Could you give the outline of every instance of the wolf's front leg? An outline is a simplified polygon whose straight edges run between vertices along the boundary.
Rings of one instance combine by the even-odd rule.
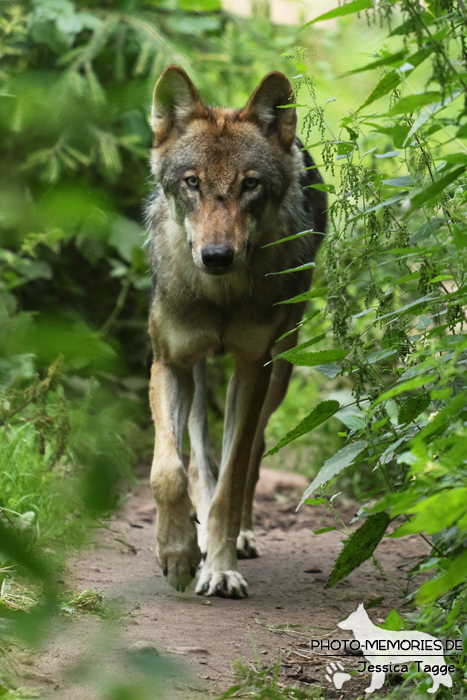
[[[171,585],[182,592],[194,576],[200,558],[195,521],[195,513],[187,491],[187,477],[182,461],[182,443],[193,396],[193,380],[192,371],[169,366],[159,361],[154,361],[151,372],[150,399],[156,431],[154,457],[151,473],[151,485],[157,505],[157,522],[156,526],[157,556],[164,573]]]
[[[252,364],[237,361],[235,370],[229,385],[223,444],[223,452],[219,479],[211,505],[208,522],[208,548],[207,557],[201,571],[196,590],[199,595],[217,595],[225,597],[242,598],[248,595],[247,584],[237,569],[236,541],[239,533],[246,479],[251,449],[259,418],[270,380],[271,366],[263,366],[269,358],[264,358],[259,362]]]
[[[372,674],[370,686],[365,689],[365,693],[369,694],[379,689],[383,686],[385,679],[385,672],[373,672]]]

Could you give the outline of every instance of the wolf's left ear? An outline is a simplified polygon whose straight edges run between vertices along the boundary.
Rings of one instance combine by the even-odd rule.
[[[279,109],[280,106],[290,104],[290,99],[293,95],[293,89],[287,77],[279,72],[272,72],[267,75],[256,89],[245,107],[239,115],[240,120],[251,121],[259,125],[265,136],[269,137],[276,134],[284,150],[290,151],[295,135],[297,119],[296,111],[294,107]]]
[[[175,127],[182,132],[191,120],[205,117],[207,112],[194,85],[184,70],[178,66],[172,65],[165,69],[156,84],[153,97],[152,118],[152,125],[155,137],[155,146],[160,145],[170,134]]]

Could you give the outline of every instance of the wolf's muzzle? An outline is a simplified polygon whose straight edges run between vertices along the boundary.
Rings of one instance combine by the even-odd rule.
[[[201,253],[202,262],[207,269],[211,274],[224,274],[231,266],[234,259],[234,250],[225,245],[212,245],[204,248]]]

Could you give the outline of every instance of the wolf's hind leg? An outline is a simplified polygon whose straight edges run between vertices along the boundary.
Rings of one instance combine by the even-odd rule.
[[[169,583],[182,592],[195,575],[195,571],[200,559],[200,552],[197,542],[197,533],[194,519],[195,513],[187,491],[187,477],[182,460],[182,444],[192,400],[194,387],[192,371],[170,366],[156,360],[152,365],[150,387],[150,401],[156,430],[154,456],[150,480],[157,507],[156,539],[158,560]]]
[[[212,450],[209,437],[206,400],[206,384],[205,380],[206,366],[205,359],[195,366],[193,373],[195,384],[194,396],[188,423],[191,447],[189,470],[190,487],[199,523],[198,530],[198,542],[202,555],[207,555],[208,519],[209,511],[217,480],[218,468]]]
[[[267,392],[271,371],[271,365],[263,366],[268,358],[262,358],[258,363],[248,363],[237,360],[235,369],[228,388],[226,417],[224,429],[223,450],[220,475],[210,509],[208,524],[208,550],[206,560],[202,568],[196,589],[197,593],[203,595],[219,595],[225,597],[242,598],[248,595],[247,584],[237,569],[236,543],[240,527],[243,499],[249,459],[261,409]]]
[[[241,526],[237,542],[237,554],[239,558],[253,558],[259,556],[258,550],[253,529],[253,508],[255,488],[258,480],[261,461],[265,447],[264,433],[270,417],[282,402],[286,394],[293,366],[284,360],[280,359],[274,362],[270,383],[257,428],[249,461],[248,472],[243,503]],[[275,350],[274,355],[296,345],[298,333],[297,331],[286,338]]]

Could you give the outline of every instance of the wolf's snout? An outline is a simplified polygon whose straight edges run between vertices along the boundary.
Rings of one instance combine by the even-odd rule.
[[[234,258],[234,250],[225,245],[212,245],[204,248],[201,253],[202,262],[209,271],[213,273],[221,273],[227,270],[232,265]]]

